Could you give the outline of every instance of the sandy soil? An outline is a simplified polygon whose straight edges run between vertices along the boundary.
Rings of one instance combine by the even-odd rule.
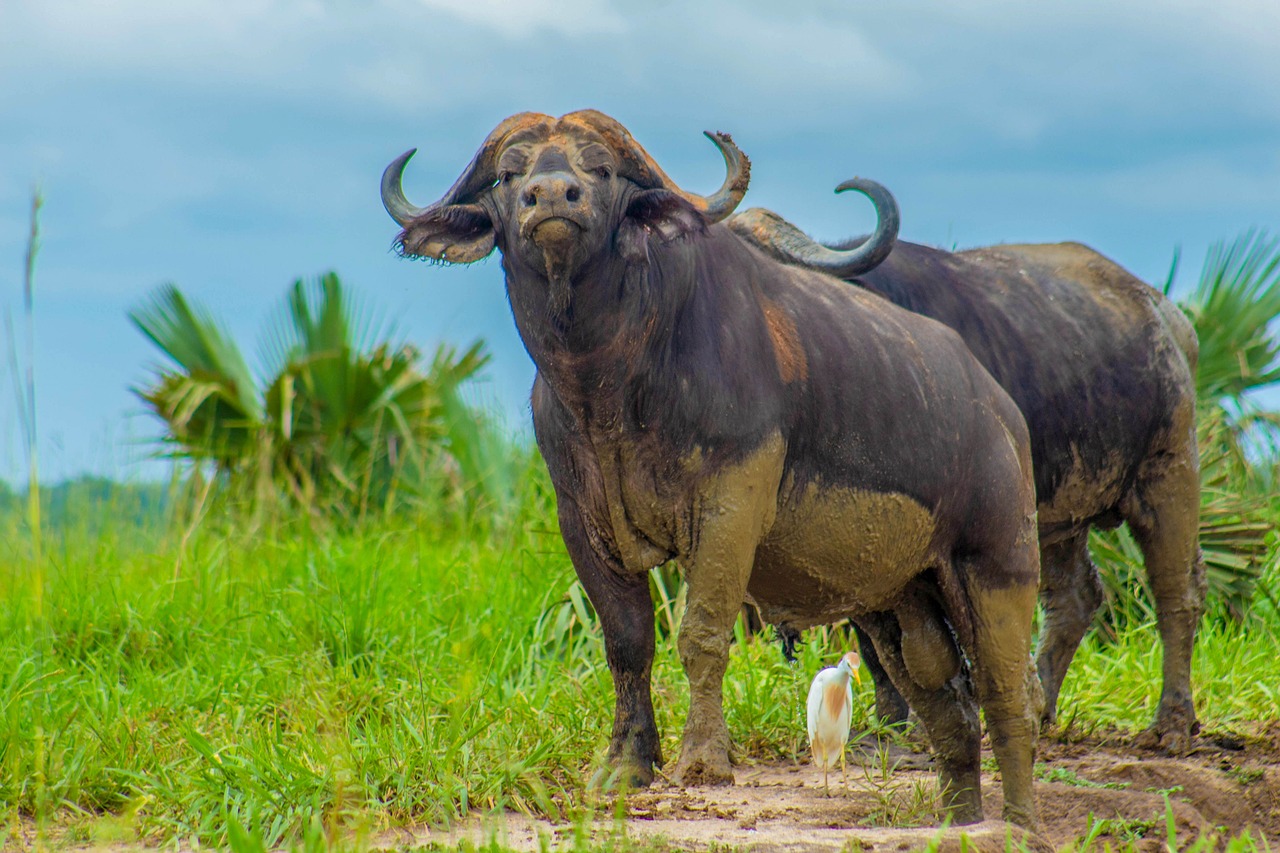
[[[969,850],[1005,850],[1007,834],[1022,835],[1017,829],[997,820],[1001,805],[998,773],[984,772],[984,805],[989,820],[975,826],[940,831],[934,800],[935,778],[926,757],[895,746],[889,750],[887,763],[898,765],[891,773],[873,743],[858,744],[865,761],[850,763],[848,791],[841,786],[838,771],[832,779],[831,797],[824,795],[820,772],[806,764],[747,762],[738,767],[734,787],[685,789],[660,783],[625,800],[626,822],[602,822],[594,828],[601,842],[620,833],[676,849],[773,851],[912,850],[937,840],[941,850],[962,850],[961,834]],[[1273,849],[1280,845],[1280,723],[1238,734],[1205,733],[1190,755],[1176,759],[1132,748],[1127,737],[1095,736],[1069,742],[1051,738],[1042,739],[1040,759],[1044,764],[1036,790],[1041,830],[1027,841],[1032,849],[1057,850],[1084,837],[1094,820],[1110,821],[1096,836],[1097,848],[1133,840],[1140,850],[1163,850],[1167,836],[1165,794],[1172,805],[1180,847],[1209,832],[1250,830],[1256,842],[1265,837]],[[511,848],[533,850],[571,844],[576,828],[509,815],[475,820],[446,832],[406,829],[380,836],[374,844],[390,848],[436,843],[452,847],[465,838],[480,845],[495,838]]]

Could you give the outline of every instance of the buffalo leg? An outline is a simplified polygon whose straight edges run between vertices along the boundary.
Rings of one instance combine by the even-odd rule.
[[[734,780],[729,758],[730,740],[723,713],[722,684],[727,665],[733,624],[746,588],[751,557],[748,553],[746,567],[695,566],[690,570],[687,604],[678,639],[678,648],[690,688],[690,706],[682,741],[681,755],[673,777],[684,785],[704,785],[732,784]]]
[[[984,819],[980,789],[980,728],[977,706],[967,673],[963,670],[938,689],[930,690],[919,685],[912,678],[903,659],[901,629],[893,613],[881,612],[858,617],[858,625],[870,638],[885,672],[916,712],[932,746],[938,769],[941,798],[956,824],[972,824]]]
[[[1134,490],[1134,499],[1125,506],[1125,517],[1143,553],[1146,571],[1156,604],[1157,621],[1163,648],[1162,670],[1163,682],[1160,702],[1154,723],[1138,738],[1141,744],[1179,754],[1188,750],[1199,727],[1194,706],[1190,671],[1195,632],[1203,608],[1206,586],[1205,571],[1198,545],[1199,482],[1198,463],[1193,444],[1178,453],[1149,464],[1157,470],[1142,474]]]
[[[906,700],[895,687],[879,658],[874,644],[861,626],[855,624],[854,628],[862,660],[871,675],[875,691],[876,713],[881,723],[887,725],[901,724],[907,721],[910,709]]]
[[[785,661],[790,664],[794,664],[798,661],[795,650],[802,637],[801,632],[789,624],[783,623],[773,626]]]
[[[1044,618],[1036,667],[1046,697],[1042,723],[1049,724],[1055,722],[1057,701],[1069,666],[1103,599],[1103,591],[1096,567],[1091,561],[1088,550],[1088,529],[1066,539],[1041,548],[1041,593],[1044,606]]]
[[[660,767],[663,761],[650,690],[651,669],[655,646],[653,607],[647,574],[632,575],[624,573],[621,566],[599,554],[587,534],[581,514],[571,501],[560,499],[559,515],[562,534],[579,579],[599,617],[615,691],[615,717],[607,761],[609,770],[595,780],[608,786],[621,782],[632,787],[644,787],[652,781],[655,767]]]
[[[1038,689],[1032,696],[1030,665],[1030,636],[1037,589],[1033,581],[1017,582],[1014,577],[1035,578],[1034,571],[999,574],[995,565],[985,567],[976,559],[964,574],[971,615],[970,658],[973,662],[973,678],[985,720],[990,744],[1001,772],[1004,797],[1003,819],[1033,830],[1036,824],[1032,774],[1039,727]],[[1034,570],[1035,552],[1028,546],[1029,563]]]
[[[702,487],[693,521],[692,548],[686,559],[687,601],[678,636],[678,648],[690,689],[690,705],[674,779],[685,785],[734,783],[729,754],[730,738],[724,717],[722,690],[733,624],[745,599],[757,545],[773,521],[784,452],[781,437],[775,436],[739,464],[721,470]]]
[[[706,551],[708,530],[703,530],[700,552],[686,573],[688,580],[687,602],[678,637],[678,649],[690,687],[690,706],[682,740],[681,753],[673,778],[684,785],[709,785],[732,784],[734,780],[729,758],[730,738],[723,712],[722,690],[733,626],[745,594],[755,545],[754,541],[720,542],[716,550],[723,559],[709,560]]]

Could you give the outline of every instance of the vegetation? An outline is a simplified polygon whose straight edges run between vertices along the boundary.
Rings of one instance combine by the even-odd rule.
[[[34,348],[35,332],[35,263],[40,243],[39,215],[43,204],[43,196],[37,188],[31,196],[30,222],[24,268],[23,284],[24,348],[25,362],[20,361],[12,314],[6,312],[6,328],[9,347],[9,363],[28,466],[28,476],[26,496],[26,521],[31,534],[31,546],[34,552],[33,571],[30,580],[30,591],[37,615],[43,613],[43,563],[41,559],[41,502],[37,447],[36,393]]]
[[[612,716],[612,690],[599,633],[553,525],[545,475],[530,473],[518,496],[522,512],[502,528],[442,524],[426,516],[402,516],[319,534],[302,521],[256,529],[209,520],[185,540],[175,533],[136,534],[120,524],[85,536],[82,525],[48,537],[46,618],[34,621],[20,591],[32,555],[13,515],[0,525],[0,677],[0,796],[12,833],[24,814],[75,841],[179,839],[225,847],[235,826],[268,845],[303,837],[313,828],[369,832],[408,822],[449,823],[470,811],[506,808],[572,820],[590,812],[583,781],[602,756]],[[786,759],[805,754],[801,701],[810,674],[843,651],[844,636],[833,630],[808,632],[798,667],[786,666],[773,643],[741,640],[734,646],[725,691],[729,725],[743,758]],[[1062,716],[1076,732],[1145,725],[1158,696],[1159,652],[1151,623],[1124,630],[1113,643],[1087,639],[1065,683]],[[1203,722],[1211,731],[1276,717],[1274,662],[1280,655],[1280,621],[1263,631],[1222,620],[1204,625],[1194,663]],[[688,697],[673,638],[663,639],[655,663],[656,703],[666,754],[674,756]],[[870,684],[862,685],[855,706],[855,727],[869,727]]]
[[[159,531],[166,521],[170,506],[169,488],[162,484],[150,483],[119,483],[100,476],[85,475],[50,486],[44,486],[39,490],[40,514],[44,526],[65,535],[76,531],[95,535],[110,525],[128,529]],[[25,512],[26,496],[16,492],[4,482],[0,480],[0,518],[13,518]]]
[[[191,304],[175,286],[167,285],[129,316],[135,325],[168,356],[175,367],[160,369],[153,383],[137,393],[164,422],[174,457],[193,462],[197,489],[208,464],[225,493],[247,496],[256,510],[266,506],[302,507],[349,519],[409,501],[439,502],[441,496],[501,505],[510,499],[512,471],[499,433],[464,403],[459,388],[482,369],[489,358],[478,341],[461,354],[442,344],[425,370],[413,345],[392,342],[393,332],[355,302],[331,272],[310,285],[297,280],[268,333],[261,360],[265,379],[259,385],[239,348],[207,311]]]
[[[1280,311],[1280,240],[1260,231],[1248,231],[1230,243],[1218,242],[1208,252],[1198,284],[1182,305],[1195,326],[1201,347],[1197,380],[1198,396],[1203,406],[1222,408],[1231,413],[1233,422],[1241,425],[1249,419],[1248,393],[1280,380],[1280,345],[1271,328]]]

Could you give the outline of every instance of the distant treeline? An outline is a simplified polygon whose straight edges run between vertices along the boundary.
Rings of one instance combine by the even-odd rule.
[[[143,525],[163,520],[170,503],[171,485],[164,483],[130,482],[121,483],[101,476],[86,475],[54,484],[40,487],[41,516],[43,525],[55,528],[82,525],[93,527],[103,523]],[[11,520],[24,517],[27,510],[27,489],[19,491],[0,479],[0,519]]]

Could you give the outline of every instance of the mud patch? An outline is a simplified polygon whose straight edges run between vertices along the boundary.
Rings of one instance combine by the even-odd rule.
[[[745,762],[735,767],[736,783],[733,787],[687,789],[662,782],[601,807],[623,819],[598,820],[587,830],[601,842],[623,836],[645,849],[773,851],[916,850],[935,843],[938,850],[1005,850],[1007,841],[1024,837],[1020,830],[998,820],[1002,806],[999,779],[989,752],[984,748],[983,792],[986,821],[975,826],[942,830],[935,799],[936,781],[925,757],[895,746],[886,755],[863,743],[850,749],[847,791],[834,773],[829,797],[823,793],[821,772],[807,763]],[[1091,836],[1097,849],[1133,844],[1139,850],[1164,850],[1171,811],[1180,849],[1206,835],[1236,835],[1248,829],[1257,844],[1264,838],[1275,848],[1280,831],[1280,724],[1244,733],[1199,736],[1192,754],[1176,759],[1136,749],[1125,736],[1107,734],[1069,741],[1043,738],[1035,788],[1040,825],[1037,835],[1025,838],[1030,849],[1055,850]],[[585,829],[511,814],[475,820],[446,833],[406,829],[377,841],[384,849],[431,842],[453,847],[465,839],[481,845],[491,840],[518,850],[570,847]]]
[[[999,778],[988,750],[984,749],[983,791],[986,822],[943,831],[935,800],[936,781],[927,756],[897,744],[884,749],[872,741],[862,740],[849,749],[847,790],[833,773],[830,796],[823,793],[821,772],[807,763],[747,760],[735,767],[736,784],[730,787],[684,788],[660,781],[649,789],[598,804],[597,819],[589,823],[553,822],[510,812],[472,817],[445,829],[410,826],[359,838],[359,848],[378,850],[488,848],[494,841],[504,850],[530,851],[586,849],[729,851],[804,853],[811,851],[910,851],[932,846],[939,851],[1005,851],[1011,839],[1037,851],[1057,850],[1090,838],[1089,849],[1165,850],[1171,811],[1179,850],[1205,835],[1236,836],[1248,829],[1257,848],[1280,849],[1280,724],[1276,722],[1231,732],[1206,733],[1197,738],[1191,755],[1175,759],[1132,747],[1132,737],[1113,732],[1072,739],[1042,738],[1035,790],[1040,826],[1034,837],[998,820],[1001,807]],[[90,849],[120,853],[163,849],[132,843],[83,844],[63,828],[40,839],[29,821],[21,821],[5,841],[9,848]],[[164,850],[188,850],[187,845],[171,843]]]

